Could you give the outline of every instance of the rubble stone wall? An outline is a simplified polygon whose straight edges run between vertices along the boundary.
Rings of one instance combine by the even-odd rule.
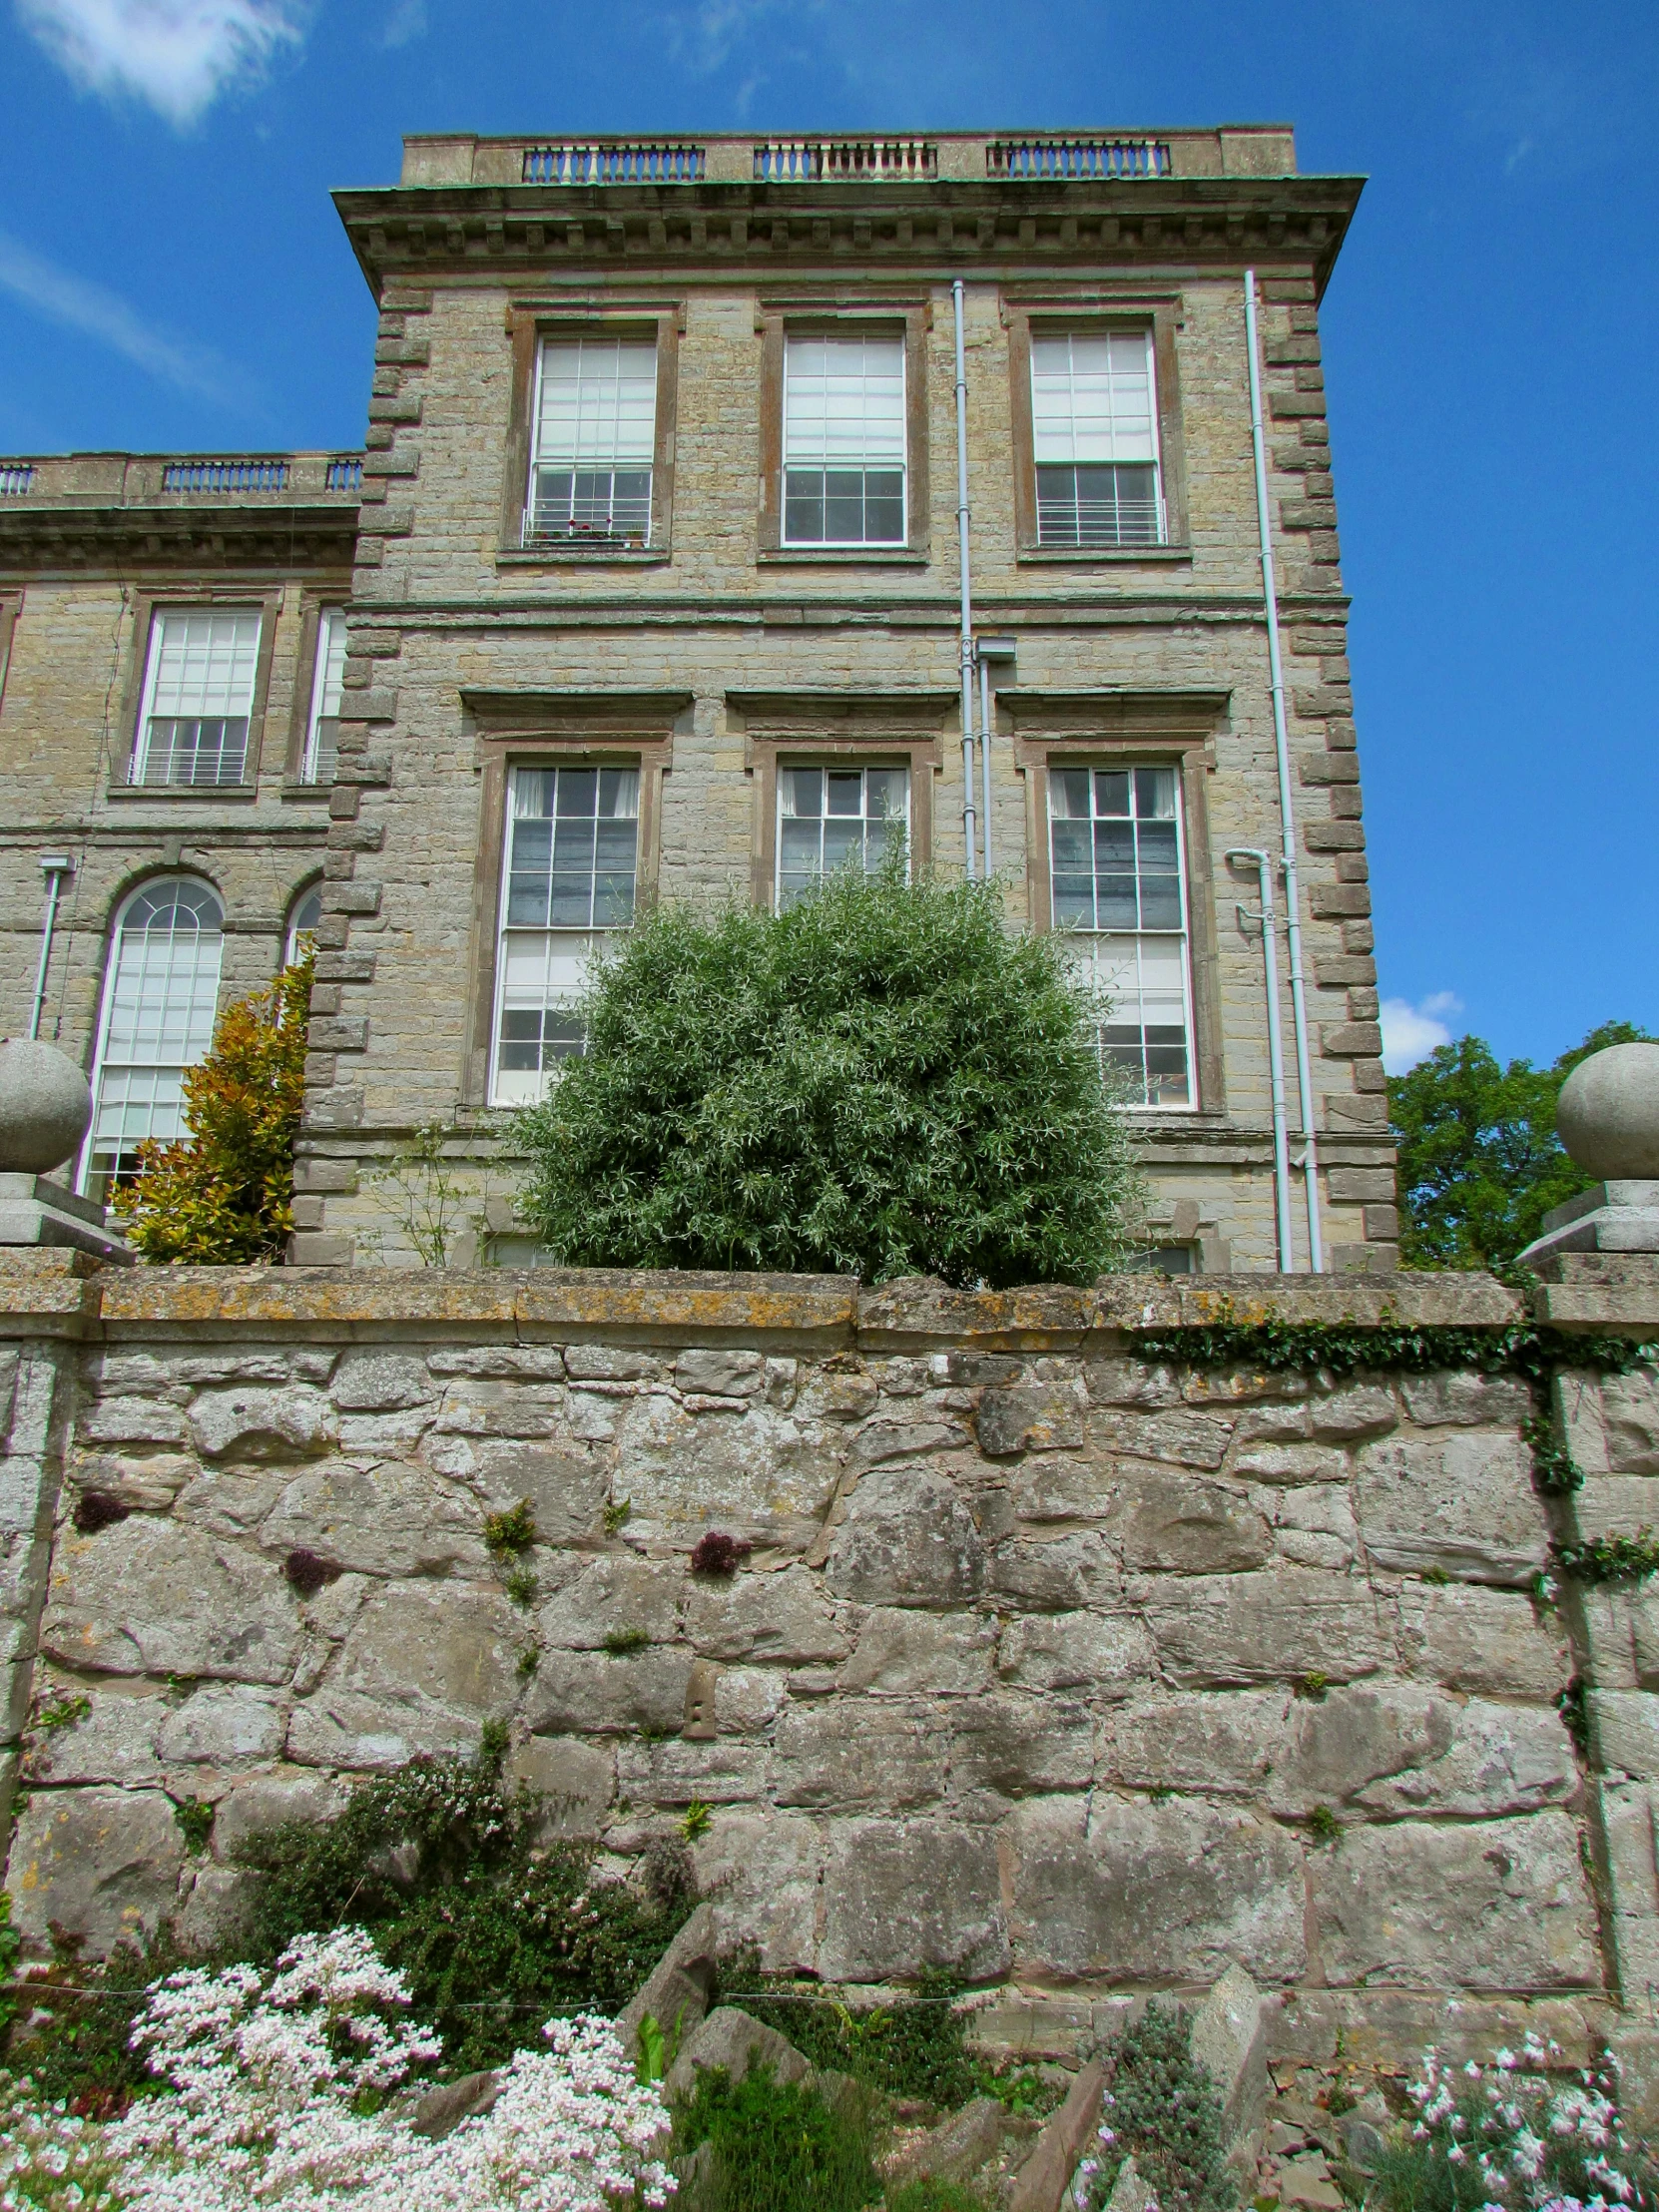
[[[700,1800],[713,1814],[694,1856],[726,1929],[757,1938],[769,1964],[863,1983],[937,1964],[998,1988],[987,2030],[1045,2049],[1137,1989],[1209,1985],[1233,1958],[1283,1992],[1292,2042],[1513,2033],[1523,2012],[1573,2047],[1658,1972],[1652,1786],[1659,1778],[1659,1612],[1637,1592],[1537,1603],[1556,1510],[1533,1488],[1527,1384],[1508,1375],[1207,1372],[1137,1356],[1138,1335],[1209,1318],[1231,1288],[1234,1318],[1501,1326],[1517,1305],[1484,1277],[1163,1284],[989,1295],[804,1278],[125,1270],[48,1254],[0,1256],[0,1305],[18,1380],[4,1484],[21,1795],[8,1881],[30,1944],[61,1924],[97,1948],[168,1914],[206,1934],[235,1906],[237,1840],[277,1819],[327,1813],[353,1776],[476,1744],[487,1719],[510,1725],[512,1769],[552,1795],[558,1827],[625,1863]],[[1588,1494],[1646,1485],[1659,1470],[1659,1383],[1649,1371],[1564,1382],[1579,1436],[1593,1413],[1604,1448]],[[527,1497],[538,1540],[517,1562],[491,1554],[484,1517]],[[713,1528],[753,1547],[734,1577],[692,1573],[691,1546]],[[1592,1663],[1593,1777],[1556,1705]],[[194,1798],[216,1809],[209,1852],[192,1857],[175,1809]],[[326,1561],[331,1579],[306,1597],[288,1579],[296,1551]]]

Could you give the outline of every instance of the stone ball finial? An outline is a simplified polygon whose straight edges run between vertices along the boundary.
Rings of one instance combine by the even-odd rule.
[[[55,1046],[35,1040],[7,1039],[0,1041],[0,1171],[45,1174],[69,1160],[77,1151],[91,1121],[93,1105],[89,1082],[79,1066]]]
[[[1578,1064],[1561,1087],[1556,1110],[1556,1132],[1574,1162],[1599,1181],[1659,1179],[1659,1043],[1633,1042],[1605,1047]]]

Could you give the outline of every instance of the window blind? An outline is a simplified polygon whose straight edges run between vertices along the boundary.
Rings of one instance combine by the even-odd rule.
[[[1031,353],[1034,459],[1037,464],[1157,461],[1155,394],[1150,330],[1033,335]]]
[[[656,347],[652,341],[584,337],[569,341],[546,342],[542,347],[536,458],[539,465],[606,469],[650,465],[654,456],[656,407]]]
[[[822,338],[791,338],[786,342],[784,432],[786,465],[838,469],[902,467],[905,458],[903,341],[897,337]]]

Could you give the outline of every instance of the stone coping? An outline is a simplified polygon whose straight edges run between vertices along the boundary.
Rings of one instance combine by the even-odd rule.
[[[413,1331],[461,1336],[508,1334],[519,1340],[764,1345],[901,1353],[968,1347],[984,1352],[1102,1351],[1143,1333],[1218,1323],[1501,1328],[1525,1313],[1522,1299],[1484,1274],[1400,1274],[1392,1277],[1232,1275],[1187,1279],[1123,1276],[1087,1289],[1041,1285],[996,1292],[962,1291],[922,1277],[866,1288],[850,1277],[548,1269],[513,1271],[263,1268],[104,1268],[84,1253],[0,1249],[0,1335],[98,1339],[212,1332],[255,1338],[295,1336],[370,1341]],[[1540,1317],[1562,1328],[1639,1329],[1659,1322],[1659,1263],[1635,1275],[1626,1261],[1615,1280],[1571,1275],[1539,1291]]]

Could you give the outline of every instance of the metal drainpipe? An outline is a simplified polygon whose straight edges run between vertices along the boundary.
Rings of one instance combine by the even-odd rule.
[[[973,723],[974,659],[971,606],[963,280],[953,280],[955,385],[960,593],[960,678],[964,791],[963,816],[965,876],[971,880],[975,875],[976,825],[973,777]]]
[[[1294,1255],[1277,957],[1277,927],[1271,854],[1259,848],[1237,848],[1227,851],[1227,860],[1254,863],[1258,877],[1265,956],[1266,992],[1272,1111],[1277,1238],[1280,1272],[1294,1272]],[[1241,923],[1250,917],[1242,904],[1238,909]]]
[[[73,861],[66,855],[44,855],[39,862],[48,883],[47,907],[43,925],[41,950],[28,1034],[31,1040],[38,1040],[47,985],[49,963],[61,886],[64,876],[73,871]]]
[[[988,882],[993,874],[991,815],[991,775],[990,752],[991,719],[989,698],[988,663],[982,656],[978,665],[979,687],[979,738],[981,773],[981,813],[982,877]]]
[[[1253,449],[1281,812],[1287,908],[1287,934],[1303,1150],[1302,1169],[1305,1186],[1311,1271],[1324,1272],[1316,1135],[1302,954],[1295,816],[1292,790],[1260,384],[1256,278],[1253,267],[1245,272],[1244,286]]]

